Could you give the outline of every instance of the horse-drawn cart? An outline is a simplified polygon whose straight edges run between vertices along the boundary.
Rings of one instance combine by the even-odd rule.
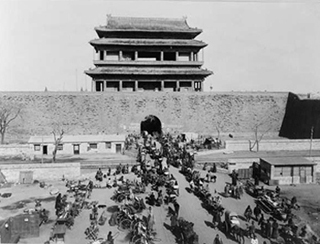
[[[178,229],[177,233],[181,234],[180,235],[178,239],[180,244],[198,244],[199,242],[199,238],[197,234],[195,233],[193,229],[194,223],[187,221],[183,218],[181,216],[178,220],[178,226],[177,224]]]
[[[274,217],[280,220],[284,220],[287,218],[287,214],[278,202],[273,200],[267,195],[263,195],[263,196],[258,197],[257,202],[256,200],[257,203],[265,213],[273,215],[273,217]]]

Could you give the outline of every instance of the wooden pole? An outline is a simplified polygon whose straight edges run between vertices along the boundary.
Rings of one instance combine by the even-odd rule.
[[[313,134],[314,127],[312,125],[311,130],[310,143],[309,157],[311,157],[312,146]]]

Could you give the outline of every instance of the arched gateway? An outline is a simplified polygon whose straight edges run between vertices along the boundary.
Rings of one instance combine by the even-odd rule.
[[[162,126],[161,122],[159,118],[153,115],[149,115],[145,117],[143,121],[141,121],[140,126],[140,132],[143,133],[143,131],[147,131],[150,135],[154,135],[156,134],[161,135],[162,133]]]

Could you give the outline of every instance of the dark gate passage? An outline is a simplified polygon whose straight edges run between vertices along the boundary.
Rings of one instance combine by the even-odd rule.
[[[161,135],[162,133],[162,125],[160,119],[153,115],[149,115],[145,117],[143,121],[141,121],[140,128],[140,132],[143,133],[143,131],[147,131],[150,135],[154,135],[156,134]]]

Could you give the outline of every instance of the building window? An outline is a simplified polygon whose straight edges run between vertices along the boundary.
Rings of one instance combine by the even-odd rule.
[[[176,53],[174,52],[164,52],[164,61],[176,61]]]
[[[119,51],[106,51],[106,60],[111,61],[118,61],[119,59]]]
[[[97,149],[97,143],[90,143],[89,146],[90,149]]]
[[[40,151],[40,148],[41,150],[40,144],[34,144],[34,151]]]
[[[190,53],[184,52],[179,52],[178,59],[178,61],[190,61]]]
[[[106,149],[111,149],[111,142],[107,142],[105,143],[106,145]]]
[[[63,144],[58,144],[57,149],[58,150],[63,150]]]
[[[160,61],[160,54],[162,53],[158,52],[138,52],[138,61]]]
[[[100,58],[99,56],[100,60],[104,60],[104,51],[100,51],[99,55],[100,53]]]
[[[104,81],[96,81],[96,91],[101,92],[99,91],[104,91]]]
[[[279,177],[283,176],[283,167],[275,167],[274,170],[274,175],[275,177]]]
[[[129,61],[130,61],[134,60],[135,54],[133,51],[129,52],[130,51],[123,51],[122,56],[122,60]]]

